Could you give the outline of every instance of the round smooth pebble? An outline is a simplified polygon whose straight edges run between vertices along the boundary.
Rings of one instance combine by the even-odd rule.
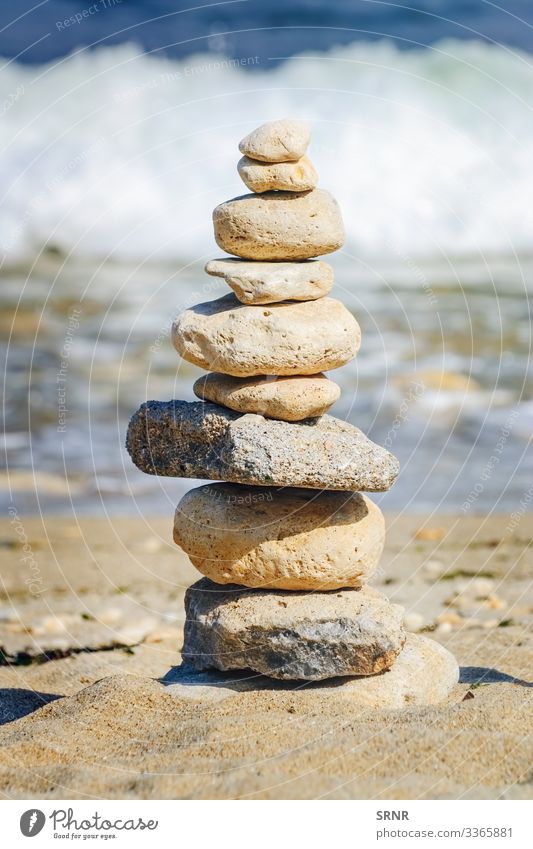
[[[250,305],[259,305],[280,302],[286,300],[304,301],[317,299],[328,294],[333,284],[333,270],[329,264],[320,260],[312,260],[301,262],[252,262],[240,259],[223,258],[209,261],[205,267],[205,271],[212,276],[222,277],[242,303]]]
[[[218,373],[210,373],[194,382],[193,391],[197,397],[222,405],[236,411],[246,413],[256,413],[266,417],[284,421],[298,421],[323,415],[340,396],[340,389],[337,384],[320,374],[304,377],[264,377],[238,378]]]
[[[190,586],[185,595],[186,616],[182,659],[199,670],[213,668],[221,670],[248,669],[281,680],[320,680],[338,676],[361,675],[376,675],[391,667],[402,649],[405,639],[402,623],[403,608],[392,604],[381,594],[372,588],[346,589],[330,593],[291,593],[244,589],[234,585],[223,588],[205,578]]]
[[[357,493],[250,487],[221,483],[206,485],[189,491],[177,506],[174,522],[174,541],[183,549],[200,572],[218,584],[236,584],[253,588],[272,588],[288,590],[328,590],[361,585],[375,570],[383,550],[385,535],[384,517],[379,507],[364,495]]]
[[[283,162],[279,163],[261,162],[245,156],[239,160],[237,167],[239,175],[250,191],[257,193],[274,190],[297,192],[307,191],[315,188],[318,182],[318,175],[316,170],[309,158],[305,156],[295,162]]]
[[[320,188],[307,192],[265,192],[261,194],[249,194],[225,202],[216,207],[213,213],[214,234],[218,246],[226,252],[246,259],[259,260],[302,260],[330,253],[340,248],[344,242],[345,235],[341,214],[337,203],[330,193]]]
[[[333,298],[323,298],[313,301],[275,304],[263,307],[242,305],[232,293],[225,297],[195,306],[183,312],[172,325],[172,343],[184,359],[204,369],[240,377],[263,375],[312,375],[342,366],[354,357],[359,349],[361,336],[359,325],[343,304]]]
[[[239,151],[244,155],[256,160],[275,163],[300,160],[306,152],[310,139],[310,129],[303,121],[291,119],[282,119],[262,124],[242,139],[239,145]]]

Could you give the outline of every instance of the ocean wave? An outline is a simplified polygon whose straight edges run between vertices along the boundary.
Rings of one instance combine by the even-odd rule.
[[[328,52],[296,56],[274,67],[254,56],[237,61],[205,53],[180,61],[142,53],[130,44],[82,52],[40,68],[7,64],[0,80],[0,136],[3,154],[0,172],[0,252],[7,263],[32,261],[44,247],[83,257],[133,262],[190,261],[218,253],[212,236],[211,212],[216,203],[244,192],[236,171],[237,141],[259,122],[288,115],[306,119],[313,130],[311,155],[319,170],[321,186],[332,191],[341,203],[348,236],[345,251],[365,264],[386,256],[416,272],[416,258],[484,257],[531,253],[533,177],[533,72],[530,55],[486,43],[446,41],[422,50],[398,51],[391,42],[358,43]]]

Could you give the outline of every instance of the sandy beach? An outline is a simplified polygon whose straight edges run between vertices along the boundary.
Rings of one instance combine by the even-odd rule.
[[[264,679],[250,678],[240,685],[228,674],[222,688],[191,687],[187,693],[167,685],[180,661],[184,589],[199,576],[170,539],[170,520],[110,519],[12,518],[1,522],[3,587],[0,611],[1,665],[0,793],[5,798],[532,798],[533,604],[531,593],[533,523],[527,514],[514,522],[507,517],[387,516],[387,544],[379,573],[371,583],[405,606],[408,629],[427,634],[454,652],[461,666],[461,679],[446,705],[386,712],[355,709],[341,692],[314,686],[266,685]]]

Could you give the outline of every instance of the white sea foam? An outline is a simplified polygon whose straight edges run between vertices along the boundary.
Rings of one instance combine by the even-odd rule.
[[[333,191],[342,206],[348,235],[347,251],[367,261],[388,255],[412,269],[417,257],[531,254],[533,227],[533,69],[531,56],[498,46],[471,42],[442,42],[430,49],[401,52],[389,43],[358,43],[326,53],[295,57],[272,69],[265,60],[252,70],[212,55],[199,55],[180,62],[141,53],[131,45],[82,52],[46,68],[7,65],[0,79],[0,142],[3,156],[0,174],[0,253],[10,262],[33,259],[45,244],[79,256],[133,261],[188,260],[216,253],[209,217],[215,203],[244,191],[235,169],[238,140],[258,122],[290,114],[311,122],[313,133],[312,156],[320,171],[321,185]]]

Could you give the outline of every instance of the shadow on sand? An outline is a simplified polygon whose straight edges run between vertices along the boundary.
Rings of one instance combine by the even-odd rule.
[[[211,689],[230,690],[239,692],[265,690],[282,690],[289,691],[332,688],[341,686],[348,680],[344,678],[335,678],[322,681],[284,681],[272,679],[249,670],[229,672],[209,671],[198,672],[188,664],[172,667],[159,681],[166,686],[179,685],[183,692],[183,688],[207,687]],[[468,684],[485,684],[508,683],[525,687],[533,687],[533,683],[515,677],[493,668],[483,667],[461,667],[459,683]]]
[[[2,725],[23,717],[33,712],[43,706],[63,697],[57,694],[43,693],[31,690],[18,688],[0,688],[0,725]]]
[[[487,667],[461,667],[459,683],[478,684],[510,683],[525,687],[533,687],[533,683],[507,674],[496,669]]]
[[[292,691],[304,689],[333,687],[341,685],[346,682],[346,678],[339,677],[321,681],[283,680],[277,680],[257,673],[252,670],[236,670],[232,672],[223,672],[215,670],[203,671],[198,671],[188,664],[181,664],[180,666],[172,667],[159,681],[166,686],[179,685],[183,687],[205,687],[242,692],[248,691],[271,690],[279,690]]]
[[[330,689],[346,684],[346,678],[337,678],[312,682],[274,680],[249,670],[230,672],[207,671],[199,672],[189,665],[183,664],[172,668],[158,681],[168,687],[179,685],[181,695],[185,695],[186,689],[190,688],[192,697],[195,689],[199,687],[207,688],[216,699],[216,691],[220,690],[220,697],[224,697],[224,691],[241,692],[267,690],[292,691],[316,689]],[[0,726],[28,715],[46,705],[63,697],[58,694],[44,693],[27,689],[15,688],[0,688]],[[459,683],[471,685],[483,685],[505,683],[528,688],[533,687],[533,682],[518,678],[490,667],[466,667],[461,667]]]

